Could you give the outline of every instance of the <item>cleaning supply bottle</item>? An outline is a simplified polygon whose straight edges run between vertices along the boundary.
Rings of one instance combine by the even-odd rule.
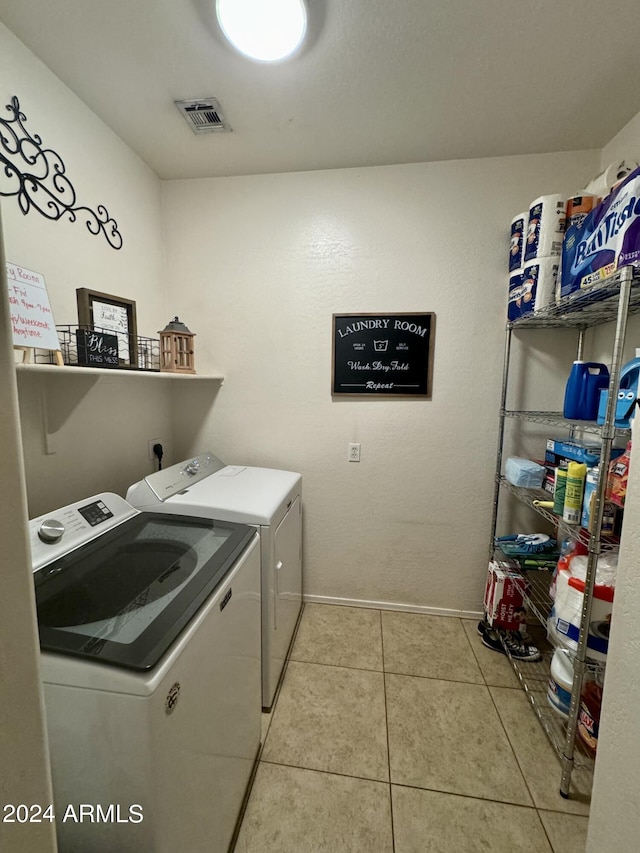
[[[579,524],[581,520],[583,494],[587,468],[586,464],[570,461],[568,465],[567,474],[565,498],[563,510],[563,519],[566,523],[573,524]]]
[[[607,387],[609,382],[609,371],[605,364],[575,360],[573,364],[566,384],[563,411],[563,416],[570,420],[595,420],[598,414],[598,408],[601,390]]]
[[[580,705],[577,728],[578,733],[590,755],[594,758],[597,748],[600,716],[603,691],[603,678],[601,673],[598,671],[585,681],[580,696]]]
[[[573,667],[570,656],[566,650],[559,647],[554,652],[550,667],[550,675],[547,692],[547,699],[551,706],[563,717],[567,718],[569,714],[573,681]]]
[[[636,349],[636,356],[621,367],[620,378],[616,401],[615,418],[615,426],[622,428],[629,428],[631,419],[635,413],[635,401],[640,397],[640,349]],[[597,422],[602,425],[605,420],[608,392],[601,391],[599,397],[599,406],[597,416]]]
[[[581,521],[581,526],[589,530],[590,526],[592,511],[592,499],[599,480],[599,466],[596,466],[587,470],[583,498],[583,503]]]
[[[620,373],[620,381],[619,386],[620,390],[633,392],[636,398],[638,397],[638,392],[640,376],[640,350],[636,350],[636,356],[622,366]]]
[[[581,404],[581,400],[583,392],[586,367],[585,362],[577,359],[573,364],[566,384],[563,409],[563,416],[571,420],[580,418]]]
[[[594,493],[597,487],[600,474],[600,466],[596,466],[587,470],[585,485],[581,522],[581,526],[591,532],[593,532],[593,525]],[[605,496],[600,534],[604,536],[610,536],[614,534],[615,530],[617,511],[615,505],[609,500]]]
[[[566,489],[567,473],[567,462],[560,462],[555,472],[554,498],[553,505],[553,512],[559,515],[563,514]]]
[[[588,370],[585,381],[584,394],[582,404],[582,419],[596,421],[598,414],[598,410],[601,391],[608,388],[610,376],[608,368],[604,364],[596,363],[589,363]]]

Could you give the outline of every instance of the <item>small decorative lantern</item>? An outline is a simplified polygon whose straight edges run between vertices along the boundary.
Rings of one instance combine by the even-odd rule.
[[[159,332],[160,340],[160,368],[162,372],[169,372],[181,374],[195,374],[193,340],[195,336],[177,316],[167,324],[164,330]]]

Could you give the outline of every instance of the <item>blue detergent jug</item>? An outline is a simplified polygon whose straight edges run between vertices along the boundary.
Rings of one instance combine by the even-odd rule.
[[[603,363],[586,362],[578,360],[573,363],[566,386],[563,411],[564,417],[570,420],[595,420],[597,416],[601,390],[607,388],[609,383],[609,370]]]
[[[635,357],[623,366],[620,373],[620,381],[617,395],[615,413],[615,426],[621,428],[629,428],[631,419],[635,413],[635,407],[638,397],[640,374],[640,357]],[[597,422],[602,425],[605,419],[608,394],[608,389],[600,392]]]

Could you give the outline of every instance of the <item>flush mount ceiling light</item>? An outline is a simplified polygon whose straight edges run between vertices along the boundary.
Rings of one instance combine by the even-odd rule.
[[[300,47],[305,36],[307,25],[307,16],[305,0],[216,0],[216,14],[222,31],[231,44],[240,52],[249,58],[265,62],[277,62],[292,56]]]

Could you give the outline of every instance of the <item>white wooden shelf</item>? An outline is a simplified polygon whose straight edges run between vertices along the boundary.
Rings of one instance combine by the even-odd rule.
[[[223,384],[225,378],[221,375],[207,374],[178,374],[166,372],[132,370],[113,368],[106,368],[83,367],[66,365],[62,366],[49,364],[27,363],[16,363],[16,373],[40,373],[50,375],[78,375],[102,377],[119,377],[164,380],[197,381],[212,381]]]

